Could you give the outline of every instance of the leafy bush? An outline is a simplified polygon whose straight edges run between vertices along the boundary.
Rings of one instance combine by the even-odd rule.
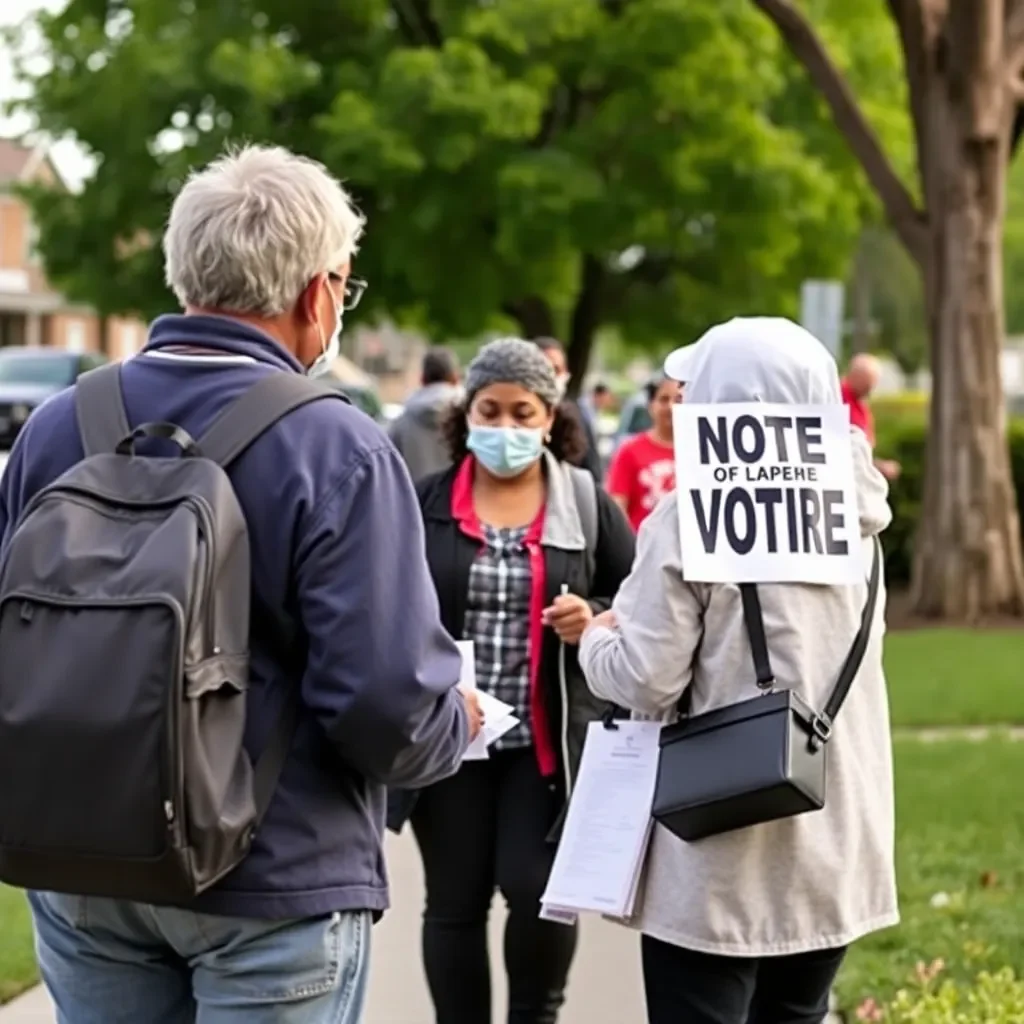
[[[922,421],[927,417],[929,397],[926,393],[918,391],[909,391],[893,394],[882,395],[874,399],[872,403],[873,412],[878,421],[888,421],[908,416],[916,417]]]
[[[876,452],[879,457],[896,459],[902,464],[902,476],[892,485],[890,497],[894,517],[893,522],[883,538],[885,543],[887,579],[892,584],[908,584],[910,577],[914,536],[920,515],[924,481],[924,466],[927,435],[927,404],[916,396],[891,396],[873,403],[877,426]],[[1011,420],[1009,431],[1011,463],[1019,501],[1024,509],[1024,419]]]
[[[1024,981],[1019,980],[1010,968],[994,973],[982,972],[971,985],[961,985],[949,979],[936,984],[934,975],[924,978],[915,988],[901,991],[890,1005],[884,1008],[869,1000],[860,1007],[856,1014],[856,1020],[886,1024],[1019,1024],[1024,1018]]]

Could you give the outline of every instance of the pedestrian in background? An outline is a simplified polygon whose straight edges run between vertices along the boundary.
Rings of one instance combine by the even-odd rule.
[[[465,404],[452,410],[445,425],[454,467],[420,482],[418,490],[425,523],[427,556],[440,602],[443,623],[454,637],[473,642],[477,686],[513,706],[521,723],[491,746],[489,759],[466,762],[454,777],[411,794],[394,794],[390,824],[397,830],[409,816],[423,858],[426,888],[422,951],[438,1024],[487,1024],[492,1018],[487,922],[495,888],[501,891],[509,907],[504,946],[509,995],[509,1024],[555,1024],[576,944],[576,928],[539,919],[540,901],[553,860],[557,830],[577,767],[588,722],[598,719],[607,706],[590,695],[579,668],[576,644],[591,616],[607,608],[632,563],[635,539],[624,517],[587,472],[572,465],[585,442],[574,412],[564,406],[553,369],[535,345],[509,338],[486,345],[467,369]]]
[[[244,747],[255,765],[287,708],[297,708],[280,778],[244,859],[225,878],[185,904],[156,906],[100,896],[30,893],[40,969],[63,1024],[272,1024],[358,1024],[362,1017],[373,919],[390,904],[382,845],[387,785],[427,786],[454,772],[479,721],[475,698],[458,694],[460,654],[442,624],[423,552],[422,520],[407,470],[375,422],[334,396],[289,411],[226,468],[248,530],[252,619],[237,623],[247,657]],[[313,374],[335,357],[344,314],[365,286],[350,275],[362,222],[341,185],[319,165],[278,148],[248,147],[224,157],[192,176],[176,196],[163,241],[166,279],[185,311],[156,320],[143,351],[118,369],[128,428],[155,422],[197,439],[236,399],[272,376]],[[114,836],[146,823],[119,821],[118,781],[71,780],[61,762],[82,748],[93,720],[67,715],[19,776],[19,801],[46,807],[46,832]],[[0,486],[0,533],[5,556],[16,543],[19,520],[35,495],[83,459],[84,436],[75,417],[78,383],[38,408],[17,439]],[[117,679],[96,677],[97,645],[134,641],[106,623],[90,652],[40,651],[32,670],[63,678],[68,708],[86,697],[100,718],[123,715],[115,749],[95,752],[96,772],[148,773],[156,781],[171,754],[132,745],[139,730],[124,725],[154,721],[155,707],[114,709]],[[223,685],[225,704],[240,654],[202,661],[187,682],[190,699]],[[0,720],[5,736],[25,735],[46,703],[37,691],[29,715],[16,714],[0,677]],[[170,657],[163,648],[122,652],[135,667]],[[226,812],[243,816],[245,792],[224,795]],[[6,844],[25,823],[4,819],[0,835]],[[211,631],[235,611],[218,607],[208,613]],[[158,839],[170,828],[161,813],[151,830]],[[141,455],[112,453],[97,458],[144,461]],[[99,546],[94,560],[111,562],[111,551]],[[285,624],[297,641],[284,647]],[[59,606],[78,609],[66,593]],[[55,618],[36,616],[40,629]]]
[[[458,360],[452,351],[442,347],[432,347],[425,354],[422,363],[421,386],[407,401],[403,411],[390,427],[389,435],[408,467],[414,481],[450,466],[450,457],[440,429],[441,420],[447,410],[460,397]]]
[[[686,843],[656,824],[646,860],[645,878],[631,926],[642,932],[643,969],[649,1024],[819,1024],[826,1016],[830,989],[850,942],[898,922],[894,864],[894,805],[888,703],[882,659],[885,607],[883,586],[870,626],[866,651],[828,746],[828,794],[824,809]],[[608,614],[594,618],[583,638],[579,656],[593,693],[655,720],[674,721],[682,707],[695,716],[745,700],[754,690],[754,663],[738,585],[689,583],[684,578],[676,495],[660,503],[641,533],[636,563]],[[703,340],[685,396],[694,403],[760,402],[798,405],[841,403],[836,364],[825,348],[798,325],[777,318],[740,318],[711,330]],[[758,584],[776,687],[794,690],[813,708],[823,708],[860,627],[868,585]],[[871,566],[877,537],[891,521],[886,482],[873,465],[864,433],[851,429],[864,563]]]
[[[615,402],[614,397],[608,385],[602,382],[596,382],[587,395],[579,400],[579,407],[596,438],[598,434],[599,418],[602,414],[609,413],[614,409]]]
[[[675,380],[663,376],[647,384],[648,407],[652,423],[650,429],[624,441],[613,456],[606,483],[607,491],[626,514],[633,529],[637,530],[661,499],[675,488],[675,464],[672,409],[680,393],[680,384]]]
[[[576,463],[590,472],[595,481],[601,482],[603,475],[603,467],[597,442],[594,426],[575,400],[567,397],[567,391],[571,378],[567,364],[566,355],[563,345],[554,338],[539,338],[534,342],[546,357],[553,369],[560,403],[572,409],[580,423],[584,437],[583,450],[576,455]]]
[[[870,403],[870,396],[878,385],[881,373],[881,366],[877,358],[867,353],[859,353],[850,360],[846,374],[841,383],[842,398],[849,411],[851,424],[862,431],[873,450],[876,440],[874,418]],[[898,461],[885,459],[875,459],[875,465],[890,482],[901,476],[902,468]]]

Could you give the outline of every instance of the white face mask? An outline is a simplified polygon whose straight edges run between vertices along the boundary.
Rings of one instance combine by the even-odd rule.
[[[571,380],[571,374],[566,373],[556,377],[556,383],[559,402],[565,397],[568,387]]]
[[[322,353],[316,359],[307,371],[307,376],[314,377],[327,373],[341,354],[340,340],[342,332],[344,310],[335,302],[337,325],[330,338],[325,341],[321,332]]]

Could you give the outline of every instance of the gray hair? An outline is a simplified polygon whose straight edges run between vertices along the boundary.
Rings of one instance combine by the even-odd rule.
[[[518,385],[538,396],[551,409],[559,404],[559,392],[554,370],[542,351],[536,344],[516,338],[504,338],[492,342],[484,346],[470,364],[466,372],[464,385],[467,405],[479,390],[494,383],[509,383]]]
[[[224,310],[268,318],[286,312],[315,277],[347,262],[355,253],[365,223],[344,188],[321,164],[278,147],[247,146],[231,151],[190,176],[173,203],[163,242],[166,281],[182,305]]]

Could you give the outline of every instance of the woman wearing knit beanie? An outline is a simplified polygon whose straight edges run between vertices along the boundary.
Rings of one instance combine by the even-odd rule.
[[[455,776],[415,794],[392,794],[388,824],[397,830],[409,818],[424,861],[427,894],[423,941],[425,966],[438,1024],[486,1024],[492,1019],[487,920],[495,889],[500,890],[510,908],[504,946],[509,995],[508,1024],[552,1024],[556,1022],[576,944],[576,928],[539,919],[540,901],[554,856],[555,843],[588,723],[599,718],[608,707],[590,696],[577,661],[577,642],[594,613],[607,609],[633,561],[634,535],[620,510],[575,463],[583,452],[584,436],[578,420],[562,405],[553,369],[536,344],[508,338],[484,346],[465,374],[465,404],[453,410],[446,425],[454,467],[418,483],[429,561],[446,628],[457,639],[472,641],[477,687],[513,706],[520,723],[490,746],[488,759],[467,761]]]

